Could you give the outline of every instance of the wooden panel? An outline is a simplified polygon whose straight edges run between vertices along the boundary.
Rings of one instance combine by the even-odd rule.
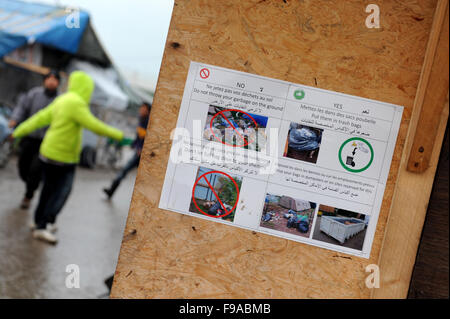
[[[175,4],[143,153],[128,218],[111,296],[134,298],[243,298],[247,297],[288,298],[368,298],[372,293],[365,285],[365,266],[378,262],[388,215],[422,66],[436,1],[377,1],[381,11],[381,29],[369,29],[365,27],[365,1],[306,1],[178,0]],[[175,127],[190,60],[207,63],[279,79],[403,105],[405,109],[378,224],[370,259],[363,259],[274,237],[157,209],[170,149],[170,131]]]
[[[400,173],[396,185],[395,193],[379,264],[381,277],[380,289],[373,290],[373,298],[406,298],[419,243],[428,203],[432,187],[446,125],[448,120],[449,106],[447,101],[438,125],[437,134],[430,160],[430,168],[422,174],[418,174],[407,171],[407,158],[413,139],[409,137],[402,161],[399,169]]]

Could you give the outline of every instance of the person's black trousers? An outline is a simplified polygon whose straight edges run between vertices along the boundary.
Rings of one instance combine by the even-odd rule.
[[[45,229],[48,223],[54,224],[57,216],[64,206],[68,198],[72,188],[75,172],[75,165],[62,166],[41,162],[43,169],[43,184],[38,205],[35,212],[35,223],[37,229]]]
[[[34,193],[39,186],[42,176],[42,165],[39,159],[39,151],[42,140],[43,139],[39,139],[30,137],[24,137],[20,143],[20,150],[18,164],[19,175],[26,185],[26,190],[25,197],[29,199],[33,198]]]
[[[110,192],[112,196],[123,179],[127,176],[130,171],[139,166],[140,156],[136,152],[133,156],[119,172],[116,176],[112,183],[112,184],[108,191]]]
[[[130,171],[139,166],[140,157],[141,156],[136,153],[135,153],[132,158],[129,159],[129,160],[119,173],[117,175],[115,179],[113,180],[119,183],[127,176]]]

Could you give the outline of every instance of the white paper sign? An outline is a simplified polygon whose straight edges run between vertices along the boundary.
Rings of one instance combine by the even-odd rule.
[[[225,224],[367,258],[369,256],[402,115],[403,107],[372,100],[199,63],[191,62],[177,124],[159,206],[160,208]]]

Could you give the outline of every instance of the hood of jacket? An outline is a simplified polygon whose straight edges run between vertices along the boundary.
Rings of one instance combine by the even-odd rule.
[[[82,71],[75,71],[70,74],[68,85],[68,92],[76,93],[78,95],[88,104],[90,103],[90,100],[95,87],[93,79],[86,73]]]

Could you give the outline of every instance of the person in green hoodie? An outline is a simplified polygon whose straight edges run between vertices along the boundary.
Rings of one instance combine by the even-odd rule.
[[[43,184],[38,205],[35,211],[33,237],[52,243],[56,243],[57,239],[54,233],[56,229],[55,224],[56,218],[62,209],[71,191],[74,178],[76,164],[79,162],[82,138],[82,129],[86,128],[99,135],[106,136],[119,141],[123,139],[123,132],[104,123],[91,114],[89,104],[94,88],[94,83],[91,77],[82,71],[74,71],[69,77],[67,93],[56,98],[53,102],[18,126],[12,134],[13,138],[23,137],[40,128],[49,126],[41,145],[39,157],[43,164]]]

